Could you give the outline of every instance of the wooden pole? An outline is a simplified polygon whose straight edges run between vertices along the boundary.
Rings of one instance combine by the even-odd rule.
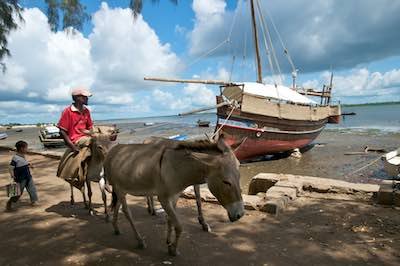
[[[170,79],[166,78],[150,77],[144,77],[144,80],[151,81],[167,82],[174,83],[191,83],[200,84],[219,85],[225,86],[228,85],[239,85],[234,83],[218,80],[200,80],[180,79]]]
[[[214,106],[212,106],[201,108],[186,112],[178,114],[179,116],[183,116],[192,114],[201,112],[210,110],[218,108],[223,106],[230,105],[230,103],[228,102],[223,102],[221,103],[220,103]]]
[[[254,0],[250,0],[251,14],[252,20],[252,24],[254,40],[256,57],[257,71],[257,81],[258,83],[262,83],[262,72],[261,61],[259,52],[258,35],[256,21],[255,13],[254,8]]]

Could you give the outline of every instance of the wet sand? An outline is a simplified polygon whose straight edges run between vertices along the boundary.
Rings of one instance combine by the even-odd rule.
[[[121,235],[115,237],[110,223],[105,223],[99,190],[94,186],[94,206],[98,213],[91,217],[84,208],[80,195],[76,190],[76,206],[69,205],[69,185],[64,181],[55,177],[57,160],[35,155],[28,158],[36,167],[33,174],[40,199],[40,206],[31,207],[26,192],[12,213],[0,210],[0,265],[195,265],[368,265],[399,265],[400,233],[400,218],[398,210],[381,207],[365,201],[337,200],[328,200],[302,197],[292,202],[287,211],[276,217],[256,211],[246,211],[245,217],[234,223],[229,222],[225,210],[219,205],[203,203],[204,215],[212,228],[212,233],[203,232],[197,222],[197,213],[194,200],[181,199],[178,204],[178,213],[184,229],[179,246],[181,255],[175,258],[168,256],[165,241],[165,219],[163,215],[151,216],[147,213],[144,198],[128,196],[128,201],[137,227],[147,241],[147,250],[135,250],[136,243],[128,222],[120,212]],[[0,188],[3,192],[8,181],[7,166],[12,153],[2,151],[0,155]],[[5,193],[0,193],[0,207],[2,210],[6,200]]]
[[[389,151],[400,147],[400,134],[389,133],[383,134],[377,131],[364,131],[332,130],[324,130],[321,135],[315,140],[313,144],[305,149],[300,159],[293,158],[286,155],[276,156],[269,156],[257,161],[242,163],[241,168],[241,180],[243,191],[247,193],[247,187],[249,182],[252,177],[261,172],[305,175],[323,177],[363,183],[370,182],[374,183],[383,178],[389,178],[382,169],[382,162],[380,161],[354,174],[350,174],[381,156],[381,154],[373,152],[363,155],[345,155],[345,153],[352,152],[359,152],[363,151],[365,146],[382,149]],[[167,137],[179,134],[183,134],[192,139],[205,137],[205,133],[212,135],[214,128],[202,128],[180,124],[155,124],[154,126],[144,127],[142,123],[131,123],[129,124],[117,124],[121,131],[117,139],[121,143],[140,143],[146,138],[152,136],[158,136]],[[29,142],[31,149],[40,150],[44,150],[38,138],[38,128],[34,127],[32,128],[24,128],[22,132],[15,132],[15,129],[7,130],[9,137],[5,140],[0,140],[0,146],[13,146],[17,140],[23,139]],[[62,152],[64,149],[52,149],[50,150]]]

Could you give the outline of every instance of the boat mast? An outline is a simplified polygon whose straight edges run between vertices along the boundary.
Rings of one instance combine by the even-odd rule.
[[[254,0],[250,0],[251,16],[252,20],[252,24],[254,40],[256,56],[257,72],[257,81],[258,83],[262,83],[262,72],[261,61],[259,52],[258,35],[256,21],[255,13],[254,8]]]

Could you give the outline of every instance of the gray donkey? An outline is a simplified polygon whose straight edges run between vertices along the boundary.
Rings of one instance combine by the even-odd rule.
[[[193,185],[194,190],[196,199],[196,203],[198,212],[198,220],[203,230],[207,232],[211,232],[211,228],[207,222],[205,221],[202,210],[202,205],[200,191],[200,185],[196,184],[197,185]],[[166,147],[172,148],[176,148],[179,144],[181,141],[174,140],[158,137],[151,137],[149,138],[144,140],[142,144],[150,144],[150,143],[162,145]],[[148,196],[147,199],[148,211],[151,215],[155,215],[156,214],[154,206],[154,197],[152,196]]]
[[[169,255],[177,256],[177,248],[182,229],[181,223],[176,213],[176,203],[181,192],[188,186],[198,184],[207,183],[210,190],[227,212],[230,221],[235,222],[244,215],[244,208],[239,181],[240,176],[239,169],[239,163],[229,146],[221,139],[216,143],[211,143],[207,141],[183,142],[175,147],[171,148],[161,144],[137,144],[115,145],[109,152],[104,163],[105,178],[113,187],[113,197],[112,204],[114,212],[113,217],[113,225],[115,234],[119,234],[118,219],[119,210],[121,205],[124,213],[129,221],[138,242],[138,248],[144,248],[145,244],[140,234],[135,227],[126,199],[126,194],[138,196],[157,196],[168,217],[167,243]],[[174,231],[176,238],[171,237]]]

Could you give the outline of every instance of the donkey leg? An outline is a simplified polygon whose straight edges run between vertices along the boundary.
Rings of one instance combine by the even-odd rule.
[[[180,222],[179,221],[175,210],[176,200],[171,201],[167,199],[161,198],[160,197],[160,202],[162,206],[166,212],[168,216],[168,224],[170,224],[174,226],[175,236],[175,240],[170,242],[168,245],[168,249],[169,255],[174,256],[178,255],[178,253],[177,248],[179,239],[182,231],[182,227]]]
[[[150,215],[155,215],[156,213],[155,214],[154,204],[154,200],[153,196],[149,196],[145,197],[147,198],[147,209]]]
[[[107,202],[107,196],[105,190],[105,182],[104,178],[101,178],[99,182],[99,185],[102,196],[103,203],[104,205],[105,221],[108,222],[110,221],[109,216]]]
[[[70,199],[70,204],[73,205],[74,205],[75,202],[74,199],[73,185],[71,183],[70,185],[71,192]]]
[[[89,215],[93,216],[94,214],[94,212],[92,208],[92,192],[90,179],[89,181],[87,178],[86,183],[88,191],[88,205]]]
[[[90,209],[89,208],[87,201],[85,191],[85,185],[84,183],[81,189],[80,189],[81,191],[84,203],[86,209]]]
[[[121,196],[122,209],[131,226],[136,238],[138,242],[137,248],[139,249],[143,249],[146,247],[143,239],[137,230],[134,224],[131,213],[127,205],[126,197],[124,195],[122,198]]]
[[[196,201],[198,213],[198,220],[200,224],[202,227],[203,231],[210,232],[211,232],[211,228],[207,222],[206,224],[202,211],[202,206],[200,192],[200,186],[198,185],[193,185],[196,198]]]
[[[119,211],[121,204],[120,198],[118,197],[116,202],[114,206],[113,207],[113,219],[112,223],[114,230],[114,234],[119,236],[120,232],[118,225],[118,217]]]

